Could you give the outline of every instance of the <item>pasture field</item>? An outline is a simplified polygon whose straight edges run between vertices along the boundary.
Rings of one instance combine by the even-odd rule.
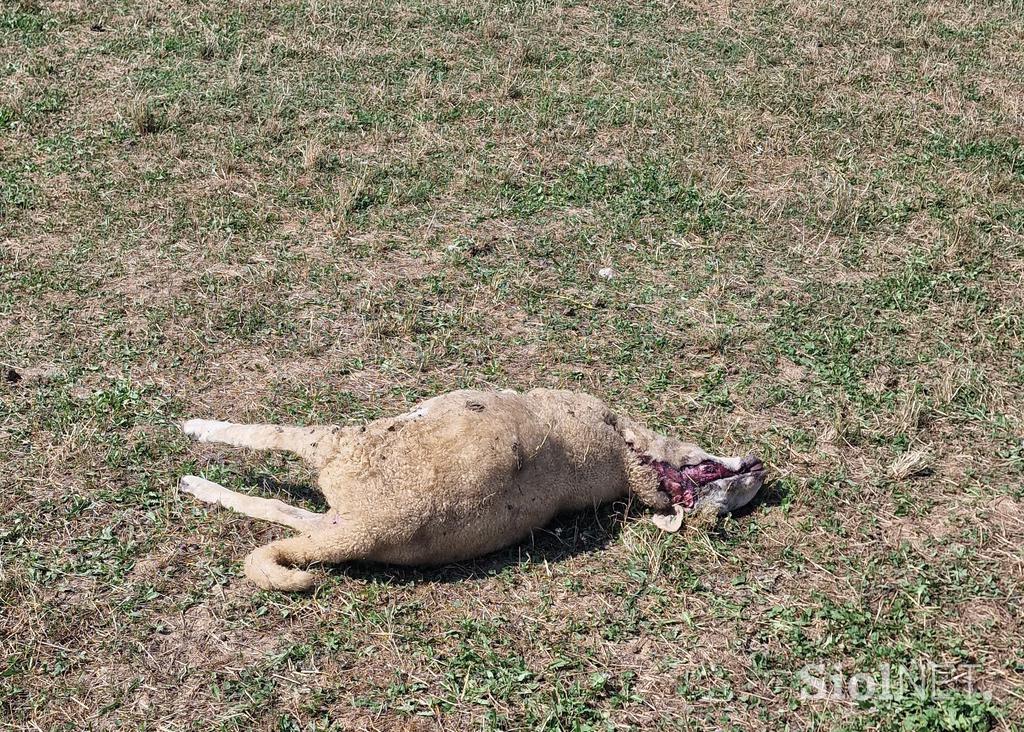
[[[1016,730],[1024,717],[1024,11],[1022,2],[578,1],[0,0],[0,729],[27,730],[947,730]],[[774,476],[750,512],[666,536],[625,503],[562,519],[514,549],[470,563],[428,571],[349,566],[329,570],[314,595],[257,592],[242,576],[241,557],[288,531],[198,504],[175,489],[186,472],[316,508],[308,471],[293,458],[190,444],[175,427],[185,417],[296,423],[350,423],[406,410],[418,400],[460,386],[528,389],[536,384],[586,390],[661,429],[690,436],[719,455],[760,451]],[[881,675],[925,668],[930,694],[880,693]],[[827,682],[828,698],[808,698],[808,673]]]

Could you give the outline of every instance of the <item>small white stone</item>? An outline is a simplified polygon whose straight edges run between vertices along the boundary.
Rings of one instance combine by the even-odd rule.
[[[616,276],[616,273],[613,268],[609,267],[604,267],[598,271],[598,276],[605,279],[610,280]]]

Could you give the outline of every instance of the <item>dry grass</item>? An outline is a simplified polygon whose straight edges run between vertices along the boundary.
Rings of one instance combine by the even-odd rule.
[[[892,463],[889,470],[890,475],[894,480],[901,481],[914,476],[921,476],[931,471],[932,457],[928,450],[917,448],[909,451],[897,457]]]
[[[38,2],[0,4],[0,524],[0,727],[15,729],[688,729],[693,728],[1010,729],[1024,711],[1021,639],[1024,446],[1024,159],[1020,142],[1024,27],[1018,4],[638,3],[152,3]],[[588,390],[662,428],[687,434],[719,452],[762,451],[776,478],[751,513],[664,537],[622,505],[567,519],[502,555],[430,573],[341,567],[309,598],[253,592],[241,577],[239,558],[281,531],[181,500],[176,477],[196,471],[235,486],[307,501],[308,473],[286,458],[189,445],[173,427],[185,415],[303,423],[356,421],[403,409],[424,396],[463,385],[522,388],[549,384]],[[949,671],[941,698],[864,703],[802,700],[797,672],[816,663],[852,672],[923,661]]]

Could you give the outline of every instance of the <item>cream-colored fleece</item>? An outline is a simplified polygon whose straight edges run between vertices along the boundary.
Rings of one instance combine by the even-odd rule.
[[[544,526],[558,513],[593,507],[631,493],[647,505],[660,509],[669,507],[669,497],[658,489],[657,475],[637,460],[637,452],[697,461],[705,454],[694,446],[660,436],[610,411],[601,401],[585,394],[538,388],[527,393],[458,391],[428,400],[411,413],[357,427],[292,428],[195,420],[185,424],[186,431],[202,440],[298,452],[320,468],[318,484],[331,509],[313,520],[290,513],[274,520],[302,529],[302,533],[255,550],[246,561],[246,575],[263,588],[299,590],[312,586],[314,576],[297,568],[308,564],[366,560],[404,565],[434,565],[479,556],[519,541],[532,530]],[[289,507],[221,489],[225,496],[204,498],[262,518]],[[247,500],[261,503],[261,512],[251,512],[241,505]]]

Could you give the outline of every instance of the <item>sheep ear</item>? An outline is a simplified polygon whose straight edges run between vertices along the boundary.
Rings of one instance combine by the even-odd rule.
[[[678,532],[684,521],[685,509],[680,505],[674,505],[671,512],[661,512],[652,514],[650,517],[651,522],[661,530],[672,533]]]

